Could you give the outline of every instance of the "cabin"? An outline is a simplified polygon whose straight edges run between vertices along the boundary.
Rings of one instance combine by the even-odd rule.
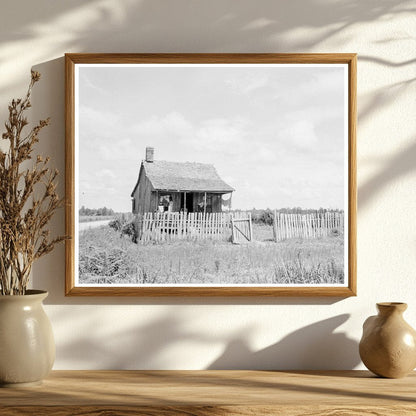
[[[223,212],[223,207],[231,210],[231,197],[234,189],[219,176],[214,166],[210,164],[187,162],[182,163],[158,160],[154,160],[154,148],[146,147],[145,159],[141,163],[138,179],[131,194],[132,200],[132,213],[137,214],[142,214],[150,212],[181,212],[190,213],[194,212],[213,213]]]

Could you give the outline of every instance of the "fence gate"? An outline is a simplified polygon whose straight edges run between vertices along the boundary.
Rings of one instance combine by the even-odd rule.
[[[251,213],[248,213],[248,217],[246,216],[243,218],[234,218],[236,217],[231,218],[232,238],[232,242],[236,244],[244,243],[252,241],[252,226]]]

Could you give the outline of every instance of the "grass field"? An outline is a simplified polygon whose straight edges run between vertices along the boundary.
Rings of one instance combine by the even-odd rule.
[[[234,245],[228,242],[212,241],[177,241],[169,243],[142,245],[133,243],[108,226],[82,231],[79,240],[79,283],[118,284],[122,283],[145,284],[284,284],[329,284],[344,283],[344,258],[343,236],[307,240],[293,239],[276,243],[271,240],[273,234],[270,226],[256,226],[253,230],[254,237],[257,241],[243,245]]]

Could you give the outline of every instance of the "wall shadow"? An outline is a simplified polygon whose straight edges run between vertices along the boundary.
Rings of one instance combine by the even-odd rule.
[[[150,320],[141,326],[139,322],[128,330],[118,327],[112,331],[112,336],[99,335],[100,330],[94,317],[88,322],[84,322],[77,333],[72,337],[71,341],[58,346],[57,353],[60,362],[71,361],[76,362],[82,368],[99,368],[104,365],[106,369],[149,369],[161,366],[177,348],[194,343],[205,345],[214,345],[219,343],[225,345],[224,352],[204,368],[208,370],[337,370],[352,369],[359,364],[358,343],[343,332],[336,332],[337,328],[345,323],[350,318],[349,314],[338,315],[298,329],[274,344],[260,350],[254,350],[249,346],[250,334],[254,328],[240,329],[238,336],[231,337],[206,333],[201,329],[189,329],[178,316],[167,313]],[[74,318],[62,311],[57,313],[56,319],[61,320],[61,327],[66,321],[69,325]],[[196,361],[192,355],[188,357],[190,363]],[[185,358],[181,355],[179,362]],[[173,365],[166,363],[168,368]],[[115,324],[108,321],[109,325]],[[86,337],[87,332],[90,336]]]
[[[106,334],[100,336],[98,326],[101,322],[95,322],[95,318],[85,323],[78,333],[73,334],[71,341],[57,346],[57,361],[77,362],[80,368],[104,368],[109,370],[138,369],[153,369],[161,366],[160,362],[167,360],[166,353],[170,347],[187,342],[210,343],[216,338],[205,334],[201,331],[193,331],[185,328],[178,317],[171,314],[165,314],[159,317],[147,321],[145,325],[140,325],[140,317],[138,313],[136,326],[131,327],[127,330],[121,327],[115,322],[107,322],[110,326],[114,325],[111,338]],[[56,319],[62,322],[74,319],[63,312],[57,314]],[[94,334],[94,336],[86,336],[86,334]],[[165,367],[170,367],[167,362]]]
[[[336,40],[340,47],[334,51],[342,51],[345,44],[344,32],[355,25],[364,24],[416,11],[410,0],[377,0],[354,0],[339,3],[335,6],[327,1],[311,0],[297,0],[287,1],[259,0],[254,3],[249,0],[240,0],[237,7],[233,1],[214,0],[209,2],[182,0],[175,0],[175,7],[166,7],[165,0],[111,2],[100,0],[59,2],[48,0],[38,0],[35,7],[21,7],[20,2],[9,2],[6,12],[0,16],[0,45],[18,44],[37,45],[39,50],[32,49],[26,54],[14,54],[7,50],[3,58],[0,52],[0,65],[11,60],[16,60],[29,66],[43,61],[52,56],[57,57],[64,52],[249,52],[310,52],[328,39]],[[0,95],[20,84],[13,72],[5,85],[0,84]],[[320,49],[316,52],[334,52]],[[16,15],[20,24],[16,28]],[[189,35],[198,32],[198,36]],[[35,56],[44,57],[36,60]]]
[[[371,63],[378,64],[384,66],[393,67],[391,68],[398,67],[411,66],[415,64],[416,64],[416,59],[410,59],[405,61],[399,62],[392,61],[374,56],[369,56],[360,54],[359,58],[361,62],[362,61],[366,61]]]
[[[372,93],[368,101],[365,105],[361,105],[358,114],[358,125],[366,123],[369,118],[373,115],[376,110],[379,111],[387,107],[401,96],[408,91],[409,86],[416,81],[416,78],[415,78],[388,85],[388,87],[384,87],[377,90]]]
[[[383,163],[383,167],[379,171],[379,172],[366,182],[361,185],[358,190],[358,207],[362,208],[367,205],[370,201],[374,199],[377,194],[381,192],[383,188],[393,181],[398,179],[416,170],[416,138],[410,145],[390,158],[387,162]]]
[[[210,364],[206,369],[259,369],[294,370],[298,369],[307,370],[321,370],[353,368],[361,362],[358,352],[358,343],[342,332],[338,333],[334,331],[349,319],[350,314],[342,314],[312,324],[299,329],[286,336],[280,341],[266,348],[256,351],[250,349],[248,338],[237,338],[230,341],[224,350],[223,354]]]

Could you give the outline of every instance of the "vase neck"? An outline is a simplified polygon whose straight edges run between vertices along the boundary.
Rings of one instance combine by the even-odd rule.
[[[379,312],[380,315],[387,316],[391,315],[396,314],[402,315],[405,310],[407,309],[407,305],[406,303],[396,302],[385,302],[381,303],[377,303],[377,308]]]

